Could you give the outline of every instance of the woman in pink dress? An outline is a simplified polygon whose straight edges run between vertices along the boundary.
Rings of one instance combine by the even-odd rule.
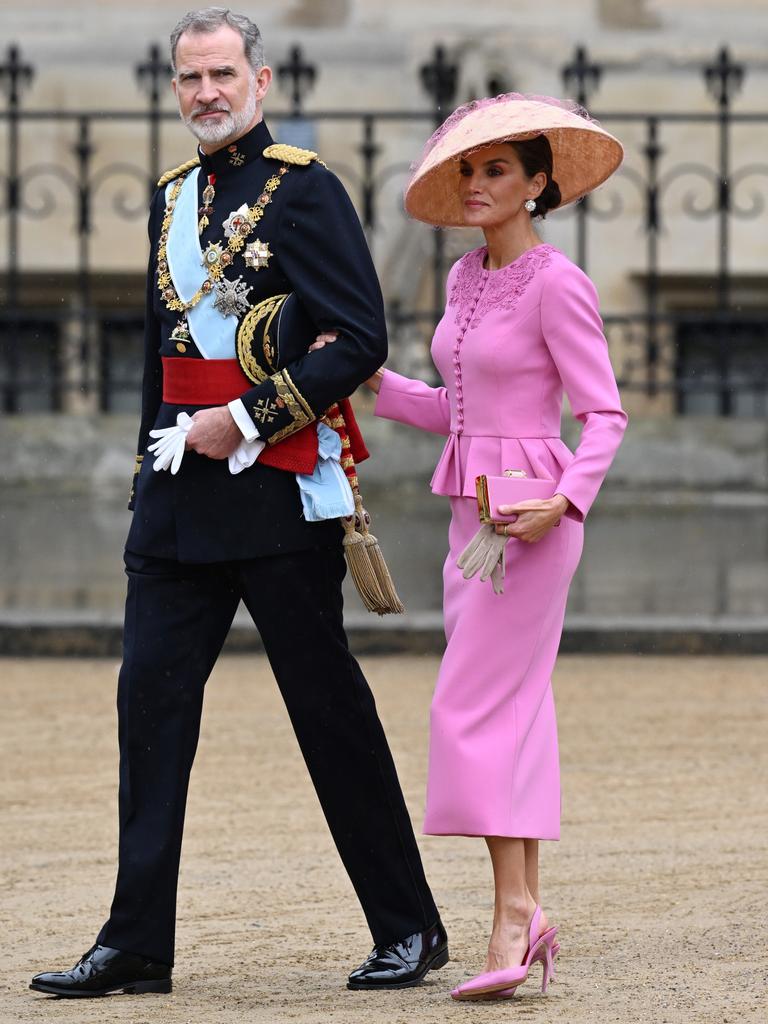
[[[557,840],[560,832],[560,785],[556,723],[551,678],[560,640],[569,585],[581,555],[584,521],[627,425],[608,355],[594,285],[575,264],[536,234],[533,220],[582,196],[606,179],[621,161],[621,145],[572,104],[512,94],[461,106],[431,138],[407,188],[406,207],[411,216],[437,226],[481,227],[487,244],[463,256],[447,275],[447,306],[433,338],[432,355],[444,386],[435,388],[384,369],[367,383],[378,395],[375,414],[448,437],[431,483],[432,491],[450,499],[449,552],[444,565],[444,609],[447,644],[432,702],[425,834],[485,837],[495,879],[495,909],[487,957],[482,973],[451,992],[458,999],[510,996],[537,959],[544,963],[544,990],[551,974],[556,932],[539,905],[538,840]],[[475,480],[481,474],[500,476],[510,470],[555,481],[554,497],[501,508],[501,514],[518,514],[515,522],[480,528]],[[563,389],[583,430],[574,455],[559,437]],[[470,575],[485,560],[485,572]]]

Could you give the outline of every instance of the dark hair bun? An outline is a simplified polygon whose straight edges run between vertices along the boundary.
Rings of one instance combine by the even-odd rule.
[[[561,199],[561,192],[557,182],[549,178],[547,184],[542,192],[536,200],[536,209],[533,216],[544,218],[549,211],[559,206]]]

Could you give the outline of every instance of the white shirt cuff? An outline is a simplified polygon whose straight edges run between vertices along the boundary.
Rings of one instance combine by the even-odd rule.
[[[228,403],[228,407],[235,422],[246,441],[251,442],[260,436],[258,430],[247,412],[242,400],[238,398],[233,400]]]

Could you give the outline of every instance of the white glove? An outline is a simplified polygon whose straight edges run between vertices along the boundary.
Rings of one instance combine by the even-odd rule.
[[[178,413],[176,426],[152,430],[149,436],[159,439],[152,445],[148,446],[147,450],[155,455],[153,466],[154,471],[166,470],[170,465],[170,471],[174,475],[178,472],[185,450],[187,435],[193,424],[192,419],[186,412]],[[252,466],[265,446],[265,441],[258,438],[252,441],[243,440],[228,458],[229,473],[235,475]]]
[[[265,446],[265,441],[258,438],[252,441],[247,441],[243,439],[233,453],[228,456],[228,465],[230,473],[235,475],[252,466]]]
[[[496,534],[494,526],[490,524],[483,524],[479,529],[457,560],[457,566],[463,570],[463,577],[468,580],[479,572],[481,582],[490,579],[495,593],[502,594],[505,569],[505,549],[508,538],[503,535]]]
[[[148,446],[147,450],[155,455],[153,466],[154,471],[166,470],[170,465],[170,471],[174,476],[178,471],[184,454],[187,434],[191,428],[193,421],[186,412],[180,412],[177,417],[177,426],[151,430],[149,436],[159,439],[152,445]]]

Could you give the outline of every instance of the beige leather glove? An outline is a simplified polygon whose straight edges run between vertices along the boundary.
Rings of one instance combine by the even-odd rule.
[[[479,573],[481,582],[490,578],[495,594],[503,594],[503,582],[505,570],[505,549],[508,537],[496,534],[493,524],[482,524],[479,529],[457,560],[457,566],[463,570],[463,577],[468,580]]]

